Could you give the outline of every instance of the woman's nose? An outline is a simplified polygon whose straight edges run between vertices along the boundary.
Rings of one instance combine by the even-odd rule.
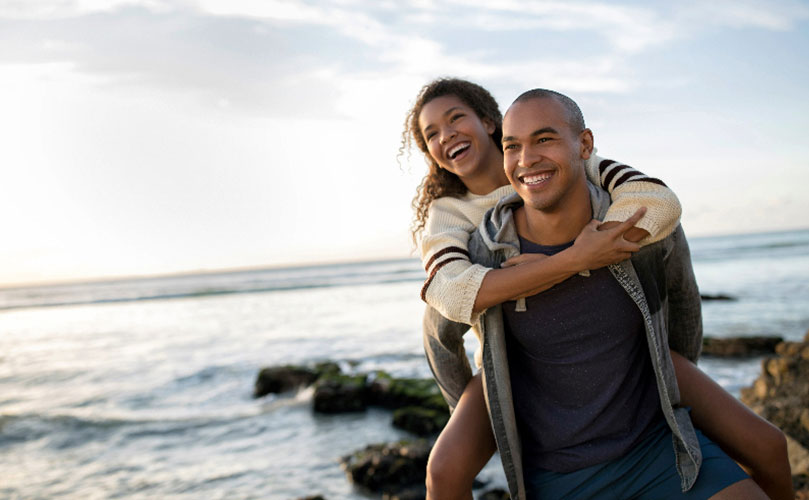
[[[446,129],[442,129],[440,142],[442,145],[445,144],[456,135],[454,129],[450,128],[444,128]]]

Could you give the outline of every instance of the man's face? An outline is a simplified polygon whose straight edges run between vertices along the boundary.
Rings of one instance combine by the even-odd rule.
[[[555,98],[535,98],[516,103],[507,111],[503,123],[504,169],[509,181],[526,205],[541,211],[554,211],[576,183],[581,181],[584,174],[584,161],[592,151],[592,133],[587,129],[578,134],[571,129],[565,108]]]

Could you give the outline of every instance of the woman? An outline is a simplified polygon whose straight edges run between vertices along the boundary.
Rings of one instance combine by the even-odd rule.
[[[415,142],[424,154],[430,170],[419,188],[414,204],[416,219],[412,233],[417,238],[428,277],[422,290],[422,299],[452,320],[474,325],[479,313],[492,305],[537,293],[575,274],[624,260],[640,247],[625,240],[649,243],[665,238],[678,224],[679,205],[674,194],[658,181],[616,162],[594,158],[585,165],[589,180],[609,190],[614,202],[605,220],[611,223],[598,232],[596,220],[585,228],[570,248],[546,259],[526,255],[507,261],[504,268],[494,270],[471,264],[465,255],[468,236],[480,223],[486,210],[512,191],[503,171],[501,113],[488,91],[473,83],[455,79],[441,79],[424,86],[408,115],[403,136],[403,149]],[[771,498],[793,498],[784,434],[733,398],[682,356],[672,353],[683,405],[691,406],[693,423],[745,468]],[[496,449],[484,404],[480,376],[472,378],[459,401],[448,401],[455,410],[431,453],[427,480],[428,498],[471,498],[471,482]],[[648,209],[645,217],[639,220],[642,210],[621,224],[617,223],[644,205]]]

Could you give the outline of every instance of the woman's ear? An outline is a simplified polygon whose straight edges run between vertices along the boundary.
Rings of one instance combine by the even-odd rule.
[[[581,132],[579,136],[580,144],[580,155],[582,159],[589,159],[593,151],[594,145],[594,138],[591,130],[586,128]]]
[[[486,117],[481,120],[484,125],[486,130],[487,130],[488,135],[492,135],[496,129],[496,126],[493,120],[487,117]]]

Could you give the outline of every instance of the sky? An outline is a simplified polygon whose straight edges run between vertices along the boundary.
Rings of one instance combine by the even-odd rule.
[[[788,0],[640,1],[531,1],[173,0],[0,0],[0,287],[85,279],[413,256],[411,200],[427,168],[418,150],[400,156],[403,120],[421,86],[437,77],[457,75],[489,88],[504,110],[524,90],[541,86],[563,92],[579,102],[601,156],[617,159],[667,182],[683,203],[683,226],[689,236],[809,228],[809,143],[804,136],[809,124],[809,2]]]

